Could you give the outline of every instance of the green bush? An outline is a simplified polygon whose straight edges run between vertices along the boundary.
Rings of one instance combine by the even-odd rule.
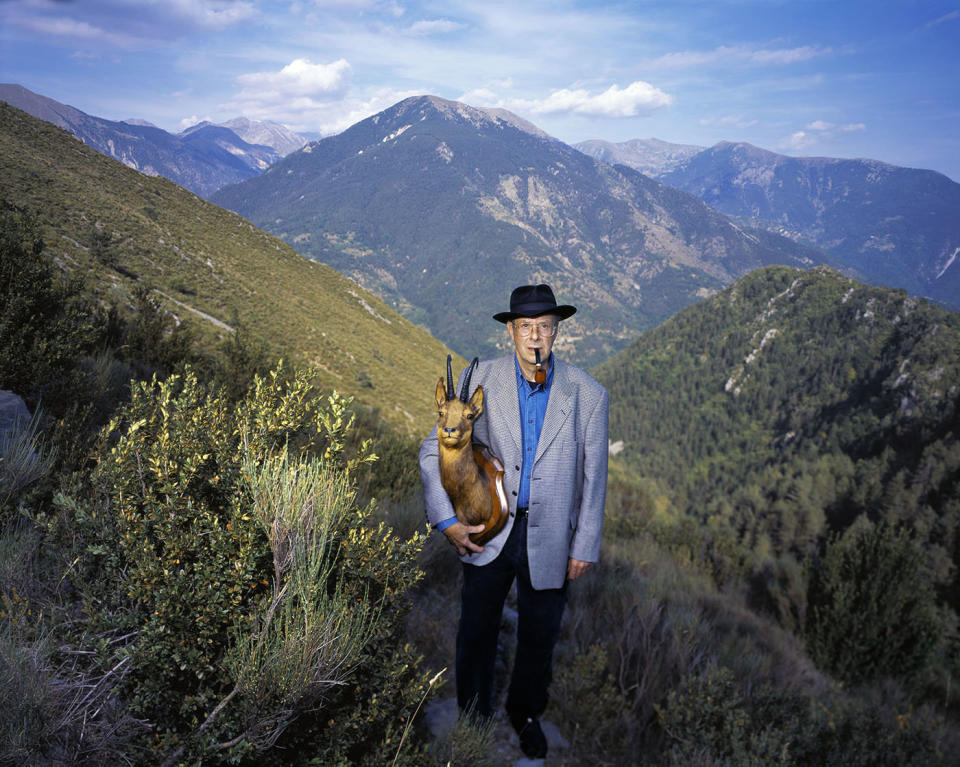
[[[133,714],[150,722],[155,730],[150,746],[160,760],[269,762],[272,746],[283,745],[283,764],[305,762],[319,753],[331,756],[325,763],[359,763],[371,754],[396,756],[401,731],[426,689],[426,674],[419,670],[417,656],[398,642],[406,604],[405,592],[419,577],[416,559],[423,537],[402,541],[372,521],[375,506],[358,507],[354,480],[360,465],[372,458],[365,442],[354,454],[344,448],[352,424],[347,401],[335,395],[321,403],[302,373],[287,377],[278,371],[257,380],[246,398],[234,404],[222,390],[208,388],[189,367],[184,374],[133,386],[130,400],[106,429],[93,482],[102,500],[91,505],[60,498],[61,511],[73,519],[74,537],[83,543],[78,571],[91,581],[86,589],[93,630],[131,637],[126,652],[132,666],[123,686]],[[411,757],[421,747],[410,737],[403,753]]]
[[[62,412],[75,384],[75,369],[81,353],[92,347],[98,336],[91,307],[81,296],[81,283],[77,280],[61,280],[53,259],[45,254],[36,221],[24,211],[0,198],[0,389],[13,390],[33,405],[43,399],[46,408],[55,413]]]
[[[905,532],[886,525],[875,525],[862,518],[842,535],[831,541],[822,560],[814,570],[810,582],[805,637],[810,655],[817,664],[842,680],[853,683],[867,682],[886,677],[908,678],[931,663],[943,629],[936,607],[936,596],[931,580],[925,571],[922,553]]]
[[[729,669],[712,665],[699,674],[688,676],[657,710],[667,738],[664,751],[668,765],[729,765],[733,767],[764,767],[768,765],[817,765],[821,767],[917,767],[942,764],[939,721],[909,712],[899,713],[884,705],[848,699],[836,691],[826,691],[818,704],[791,689],[764,684],[748,692]]]

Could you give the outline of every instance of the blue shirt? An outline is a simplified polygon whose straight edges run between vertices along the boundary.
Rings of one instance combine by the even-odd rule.
[[[538,442],[545,416],[555,366],[551,355],[550,364],[545,383],[531,385],[524,376],[515,355],[514,357],[521,429],[521,440],[523,457],[520,482],[518,493],[517,506],[521,508],[529,506],[531,474],[535,459]],[[455,516],[442,521],[436,527],[440,532],[458,521]]]
[[[519,404],[523,457],[517,503],[517,507],[528,507],[530,499],[530,479],[536,455],[538,441],[542,428],[553,378],[554,366],[551,361],[545,383],[532,385],[525,378],[515,357],[515,366]]]

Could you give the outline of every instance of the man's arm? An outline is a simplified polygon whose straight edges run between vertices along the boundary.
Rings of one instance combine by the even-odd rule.
[[[448,495],[441,482],[439,467],[439,451],[435,426],[431,433],[422,443],[419,455],[419,460],[427,520],[432,527],[440,529],[461,556],[469,553],[482,551],[483,547],[473,543],[469,538],[469,534],[483,531],[483,525],[469,526],[457,521],[454,509]]]
[[[601,389],[601,395],[588,420],[585,432],[583,477],[583,491],[576,529],[571,545],[567,577],[576,578],[588,569],[589,564],[598,560],[601,541],[607,479],[608,449],[609,398],[606,389]]]

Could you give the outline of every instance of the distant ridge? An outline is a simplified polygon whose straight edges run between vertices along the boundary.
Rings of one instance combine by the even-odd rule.
[[[721,212],[823,249],[841,263],[875,284],[904,288],[914,294],[930,297],[955,308],[960,305],[960,185],[935,171],[899,167],[875,160],[784,156],[744,143],[722,142],[694,156],[660,177],[663,182],[695,194]]]
[[[267,121],[254,121],[244,117],[236,117],[219,125],[232,131],[245,141],[251,144],[269,146],[281,156],[285,156],[307,144],[308,140],[303,136],[278,123]]]
[[[184,136],[176,136],[143,121],[123,122],[112,121],[89,115],[79,110],[34,93],[19,85],[1,84],[0,100],[68,131],[96,150],[144,174],[163,176],[202,196],[208,196],[223,185],[236,182],[258,174],[278,158],[279,154],[269,147],[251,145],[232,132],[221,128],[219,132],[188,133]]]
[[[617,143],[601,140],[588,140],[574,145],[575,148],[596,159],[612,164],[621,164],[626,165],[654,178],[658,178],[681,164],[706,148],[701,146],[669,143],[655,138],[649,139],[636,139]]]

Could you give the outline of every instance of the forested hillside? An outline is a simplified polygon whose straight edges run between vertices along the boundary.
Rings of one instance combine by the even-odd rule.
[[[938,682],[947,685],[957,670],[954,627],[960,606],[960,440],[960,317],[896,291],[867,287],[820,267],[809,272],[773,267],[753,273],[703,304],[689,308],[595,371],[611,393],[611,439],[623,442],[616,458],[611,513],[615,530],[625,534],[647,525],[692,531],[692,538],[675,544],[706,565],[717,583],[748,585],[753,605],[776,616],[783,626],[804,638],[821,667],[853,682],[893,675],[921,677],[940,651]]]

